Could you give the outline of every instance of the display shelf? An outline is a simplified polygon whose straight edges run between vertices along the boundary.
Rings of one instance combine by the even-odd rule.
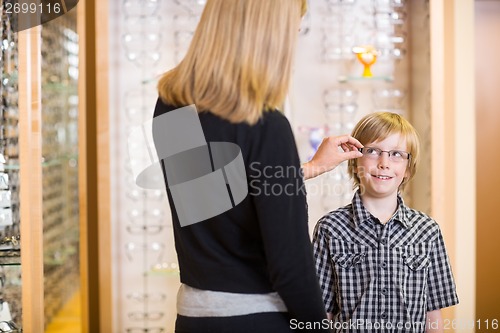
[[[180,272],[178,268],[174,269],[168,268],[153,268],[147,272],[147,275],[154,276],[161,276],[178,277],[180,276]]]
[[[392,76],[375,76],[371,77],[355,76],[346,76],[340,75],[337,79],[339,83],[358,82],[374,82],[372,81],[380,82],[382,81],[390,83],[394,81],[394,77]]]
[[[58,83],[53,82],[49,83],[44,83],[43,88],[45,90],[47,90],[51,92],[64,92],[70,94],[77,94],[78,92],[79,91],[75,88],[77,87],[72,86],[66,82],[62,83]]]
[[[80,249],[81,229],[85,230],[85,224],[80,225],[80,207],[79,202],[80,188],[86,188],[86,179],[80,177],[79,153],[84,150],[80,146],[86,143],[79,140],[81,122],[87,114],[79,115],[82,91],[78,85],[79,67],[85,62],[78,60],[79,41],[76,9],[53,21],[19,32],[13,32],[8,21],[13,19],[3,13],[0,28],[3,38],[0,69],[0,96],[2,100],[1,124],[5,130],[0,133],[0,155],[6,157],[1,159],[0,171],[7,174],[2,185],[2,210],[12,209],[12,214],[6,212],[0,232],[0,270],[5,276],[2,281],[1,298],[10,305],[13,320],[23,331],[42,333],[47,325],[79,287],[81,258],[86,258]],[[5,0],[0,0],[1,7]]]
[[[13,73],[2,73],[1,77],[2,81],[2,83],[4,86],[13,85],[17,84],[18,80],[18,73],[15,71],[11,72]]]
[[[21,253],[19,248],[0,248],[0,266],[16,266],[21,265]]]
[[[71,155],[66,155],[55,158],[47,159],[46,161],[42,156],[41,161],[41,166],[43,167],[47,167],[57,165],[61,165],[67,162],[71,163],[75,167],[78,160],[78,155],[74,154],[69,154]],[[6,170],[19,170],[21,166],[17,163],[15,164],[6,164],[2,167]]]
[[[78,83],[78,62],[74,61],[78,56],[78,35],[76,31],[76,16],[66,15],[57,20],[44,24],[41,31],[41,105],[42,125],[40,133],[41,153],[43,234],[44,304],[45,325],[49,324],[79,286],[79,267],[80,263],[78,255],[79,240],[78,171],[78,136],[76,132],[78,125],[78,118],[74,111],[77,107],[79,98]]]

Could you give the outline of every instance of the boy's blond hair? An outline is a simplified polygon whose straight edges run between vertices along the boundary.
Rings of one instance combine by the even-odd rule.
[[[352,132],[352,136],[358,140],[364,145],[375,142],[381,141],[393,134],[400,134],[406,141],[407,151],[411,156],[407,165],[408,176],[404,178],[399,188],[402,192],[410,180],[412,179],[416,172],[419,159],[419,154],[420,146],[418,134],[414,127],[403,117],[399,114],[387,112],[376,112],[367,115],[358,122]],[[354,188],[360,187],[360,180],[355,171],[357,167],[357,159],[352,159],[348,161],[348,172],[354,183]]]
[[[177,67],[163,75],[158,84],[159,94],[163,102],[179,106],[195,104],[199,111],[208,111],[234,123],[246,122],[254,125],[266,110],[273,110],[281,108],[287,95],[300,22],[307,8],[307,0],[208,0],[186,55]]]

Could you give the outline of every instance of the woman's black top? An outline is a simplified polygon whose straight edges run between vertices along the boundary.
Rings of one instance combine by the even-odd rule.
[[[300,321],[319,322],[326,317],[317,278],[309,235],[306,197],[298,154],[290,124],[284,115],[276,110],[264,114],[258,123],[252,126],[244,123],[234,124],[220,118],[209,112],[198,113],[207,142],[230,142],[239,146],[245,163],[249,194],[243,201],[229,211],[201,222],[182,227],[177,216],[170,191],[166,188],[171,208],[176,249],[180,268],[181,282],[197,289],[239,293],[261,293],[278,292],[285,303],[291,317]],[[177,108],[164,104],[159,98],[154,113],[155,117]]]

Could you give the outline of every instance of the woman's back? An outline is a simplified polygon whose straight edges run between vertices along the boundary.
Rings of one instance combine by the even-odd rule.
[[[306,202],[298,155],[290,126],[286,118],[278,111],[264,112],[262,119],[256,125],[233,124],[208,112],[199,113],[199,117],[207,142],[232,142],[240,147],[245,165],[249,195],[239,204],[221,215],[187,226],[180,225],[170,191],[168,191],[172,212],[175,240],[181,274],[181,282],[197,289],[247,294],[262,294],[276,291],[283,299],[292,316],[321,319],[324,312],[314,268],[310,240],[308,234]],[[175,109],[159,100],[155,112],[155,117]]]

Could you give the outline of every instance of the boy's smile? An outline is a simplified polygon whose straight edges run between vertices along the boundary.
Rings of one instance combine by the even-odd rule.
[[[375,198],[380,198],[393,196],[396,197],[398,192],[399,187],[407,173],[408,160],[396,161],[390,159],[387,152],[392,150],[407,151],[406,140],[399,134],[392,134],[385,139],[380,141],[365,144],[365,147],[377,148],[383,151],[380,156],[364,156],[358,159],[356,171],[358,175],[363,195]]]

